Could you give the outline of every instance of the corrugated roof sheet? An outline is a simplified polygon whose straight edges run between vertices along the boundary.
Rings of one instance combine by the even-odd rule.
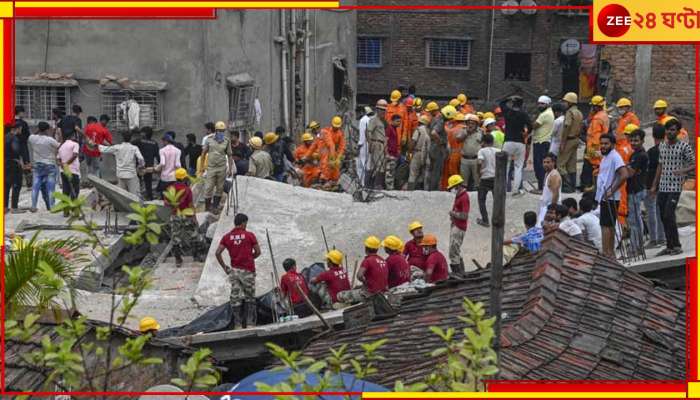
[[[508,380],[533,379],[567,380],[683,380],[685,376],[685,293],[655,288],[651,281],[600,255],[588,245],[559,232],[545,237],[542,251],[535,255],[518,255],[503,271],[502,311],[506,313],[501,334],[501,372],[498,378]],[[318,358],[329,355],[329,349],[348,343],[350,354],[359,354],[361,350],[357,344],[370,342],[383,338],[389,339],[379,353],[386,358],[376,365],[381,372],[373,379],[378,383],[391,386],[397,378],[409,383],[421,379],[434,369],[436,360],[429,356],[432,351],[442,346],[442,340],[428,330],[432,326],[463,328],[463,324],[457,317],[464,314],[461,306],[463,297],[488,304],[490,270],[480,270],[471,273],[465,282],[450,282],[434,289],[427,296],[405,299],[396,317],[371,322],[367,326],[331,333],[310,343],[303,353]]]

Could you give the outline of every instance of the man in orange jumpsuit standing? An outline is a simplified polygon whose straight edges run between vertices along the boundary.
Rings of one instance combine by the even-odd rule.
[[[407,134],[407,138],[405,141],[402,137],[401,153],[406,154],[411,152],[411,138],[413,133],[418,126],[418,114],[414,107],[415,107],[415,100],[409,96],[404,102],[407,112],[407,118],[406,127],[399,127],[406,136]]]
[[[631,111],[632,105],[631,101],[626,98],[620,98],[616,104],[617,107],[620,111],[621,116],[618,121],[615,134],[616,138],[616,150],[622,158],[625,164],[629,164],[633,150],[628,139],[630,133],[637,129],[640,123],[638,117]],[[621,224],[625,223],[628,211],[627,200],[626,182],[620,188],[620,204],[618,208],[618,219]]]
[[[401,92],[398,90],[393,90],[390,97],[391,103],[387,105],[385,117],[387,123],[391,123],[393,115],[400,115],[401,119],[401,125],[397,128],[397,132],[400,139],[400,146],[403,148],[407,142],[407,140],[412,133],[406,129],[408,122],[408,111],[406,105],[401,102]]]
[[[336,184],[340,176],[340,167],[344,156],[346,144],[344,132],[340,128],[342,125],[342,117],[336,116],[331,119],[331,127],[322,128],[319,140],[320,165],[321,169],[320,178],[328,187]]]
[[[458,136],[462,137],[466,137],[466,116],[458,111],[453,120],[449,121],[445,124],[445,130],[447,134],[447,138],[449,149],[449,154],[444,164],[440,187],[441,191],[447,188],[449,176],[460,175],[461,155],[463,140],[458,139]]]
[[[468,98],[465,94],[461,93],[457,96],[457,100],[459,101],[459,105],[457,108],[458,111],[466,115],[469,114],[475,114],[475,110],[472,105],[471,106],[468,102]]]
[[[591,120],[587,131],[586,148],[584,159],[584,163],[588,163],[593,181],[598,174],[598,171],[602,157],[600,150],[600,140],[601,136],[607,134],[609,130],[609,118],[605,110],[605,99],[601,96],[597,95],[592,97],[591,102]],[[593,182],[587,182],[590,186],[586,187],[582,181],[582,186],[584,186],[584,190],[588,191],[592,190],[592,186]]]
[[[302,136],[302,144],[296,148],[294,153],[295,161],[300,168],[302,173],[302,186],[306,187],[310,187],[318,178],[320,174],[319,161],[320,155],[314,151],[315,148],[314,143],[316,139],[314,137],[311,133],[305,132]]]
[[[657,123],[663,125],[667,122],[670,115],[666,112],[668,108],[668,104],[664,99],[660,99],[655,102],[653,106],[655,115],[657,116]],[[677,139],[688,143],[688,133],[685,128],[681,128],[678,135]]]

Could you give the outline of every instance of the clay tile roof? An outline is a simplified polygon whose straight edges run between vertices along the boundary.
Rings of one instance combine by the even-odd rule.
[[[652,282],[613,261],[601,256],[588,244],[571,239],[561,231],[545,237],[542,250],[536,255],[519,255],[504,268],[503,279],[502,308],[505,315],[501,336],[501,372],[498,378],[506,380],[535,379],[564,380],[683,380],[685,376],[685,293],[655,288]],[[348,342],[350,354],[360,354],[359,344],[387,338],[387,342],[378,354],[387,358],[377,366],[381,372],[375,379],[377,383],[392,386],[397,378],[409,383],[418,380],[433,371],[436,361],[428,354],[442,345],[441,339],[429,331],[429,326],[454,327],[460,336],[463,323],[456,318],[464,313],[461,305],[463,297],[488,304],[490,271],[482,270],[471,273],[465,282],[450,282],[435,288],[426,296],[405,299],[397,315],[392,318],[372,321],[366,326],[334,332],[312,341],[303,353],[318,358],[327,355],[330,349]]]

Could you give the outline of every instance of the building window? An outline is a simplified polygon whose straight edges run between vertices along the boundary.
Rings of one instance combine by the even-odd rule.
[[[51,119],[53,109],[57,108],[63,110],[64,112],[68,110],[70,102],[70,88],[66,87],[36,86],[21,86],[17,85],[15,92],[15,104],[18,106],[23,106],[25,110],[25,116],[27,120],[38,121],[43,120],[47,121]]]
[[[363,68],[378,68],[382,66],[382,38],[377,38],[361,37],[357,39],[357,66]]]
[[[558,0],[557,6],[579,6],[592,7],[593,0]],[[589,16],[589,8],[583,9],[561,9],[557,10],[557,14],[567,16]]]
[[[524,81],[530,81],[531,67],[531,53],[506,53],[505,58],[505,80]]]
[[[426,51],[426,66],[432,68],[461,69],[469,69],[470,61],[470,49],[471,41],[462,39],[428,39]]]
[[[249,128],[253,123],[255,114],[254,107],[254,102],[257,97],[259,88],[253,85],[245,85],[241,86],[233,86],[229,87],[229,118],[235,128]]]
[[[129,120],[130,116],[129,109],[133,104],[130,100],[135,101],[138,105],[138,127],[144,127],[148,126],[157,130],[163,128],[163,107],[162,92],[157,90],[106,89],[103,88],[101,93],[102,105],[101,104],[102,113],[110,117],[109,129],[118,132],[123,132],[129,130]]]
[[[348,73],[347,60],[341,57],[334,57],[333,62],[333,96],[336,102],[342,102],[344,98],[347,101],[351,96]]]

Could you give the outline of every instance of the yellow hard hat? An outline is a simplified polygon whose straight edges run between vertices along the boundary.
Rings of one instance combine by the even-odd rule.
[[[416,97],[415,99],[414,97],[413,106],[415,108],[420,108],[422,105],[422,99],[418,97]]]
[[[437,103],[433,101],[431,101],[426,105],[425,110],[429,112],[432,112],[440,109]]]
[[[390,98],[392,102],[397,102],[401,97],[401,92],[398,90],[393,90],[391,93]]]
[[[455,98],[450,100],[449,105],[456,107],[460,105],[460,101],[457,99]]]
[[[331,123],[332,127],[336,128],[340,128],[342,125],[342,118],[339,116],[334,116],[331,121]]]
[[[673,120],[677,120],[677,118],[673,116],[666,116],[666,117],[662,119],[661,124],[664,125],[668,122]]]
[[[459,175],[456,174],[451,176],[448,179],[448,184],[447,188],[448,190],[464,182],[464,179]]]
[[[387,249],[397,251],[401,251],[403,247],[403,243],[401,239],[396,236],[392,235],[385,237],[381,244],[381,245]]]
[[[139,326],[139,330],[143,333],[147,332],[151,330],[160,330],[160,326],[154,317],[145,317],[141,319]]]
[[[410,233],[415,230],[421,228],[423,228],[423,225],[418,221],[413,221],[413,222],[409,224],[408,228],[409,232]]]
[[[311,133],[307,132],[305,132],[302,136],[302,138],[301,138],[303,142],[309,141],[313,141],[314,139],[313,135]]]
[[[308,128],[311,129],[316,129],[320,128],[320,123],[314,120],[313,120],[309,123]]]
[[[623,97],[618,100],[616,104],[617,107],[621,107],[630,106],[631,108],[632,104],[631,101],[627,98],[625,98]]]
[[[634,131],[640,128],[639,127],[639,126],[635,124],[631,124],[631,123],[627,125],[626,125],[624,129],[624,134],[629,135]]]
[[[272,132],[269,132],[265,134],[263,138],[264,143],[268,145],[270,144],[274,144],[279,138],[279,137],[276,133]]]
[[[653,106],[654,109],[659,108],[667,108],[668,106],[667,102],[661,99],[660,99],[656,101]]]
[[[343,256],[344,258],[343,253],[338,250],[333,250],[329,251],[326,255],[326,259],[332,263],[336,265],[340,265],[342,264]]]
[[[441,111],[442,115],[448,120],[452,120],[456,115],[457,111],[454,106],[449,105],[444,107],[443,107]]]
[[[424,124],[422,125],[427,125],[430,123],[431,119],[430,115],[426,114],[421,114],[419,117],[419,123]]]
[[[590,103],[591,105],[600,106],[604,106],[605,102],[605,100],[602,96],[598,95],[596,95],[591,98]]]
[[[569,92],[564,95],[563,100],[569,103],[574,104],[578,103],[578,96],[576,93],[572,92]]]
[[[364,243],[365,247],[372,249],[378,249],[381,245],[381,241],[375,236],[370,236],[365,239]]]
[[[249,145],[255,149],[259,149],[261,148],[263,144],[262,139],[256,136],[255,136],[249,139]]]
[[[175,178],[178,180],[182,180],[189,176],[188,175],[187,170],[183,168],[177,168],[175,172]]]
[[[466,104],[466,103],[468,99],[466,95],[462,93],[460,93],[457,97],[458,102],[459,100],[459,104],[463,105]]]
[[[466,115],[460,112],[457,112],[454,117],[453,120],[454,121],[466,121]]]
[[[226,129],[226,125],[223,121],[219,121],[215,123],[215,130],[224,130]]]
[[[437,239],[434,235],[430,234],[426,234],[423,238],[420,244],[422,246],[436,246],[437,244]]]
[[[495,119],[495,114],[491,112],[485,112],[483,115],[483,119],[485,120],[491,118],[491,119]]]

